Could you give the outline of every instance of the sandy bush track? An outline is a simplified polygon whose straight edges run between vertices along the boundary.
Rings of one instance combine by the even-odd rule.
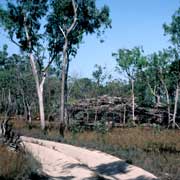
[[[118,158],[102,152],[98,151],[93,151],[83,148],[77,147],[70,145],[49,141],[26,137],[21,137],[28,151],[32,152],[34,156],[42,165],[42,171],[46,174],[52,179],[83,180],[90,180],[97,179],[98,175],[101,179],[118,180],[151,180],[158,179],[154,175],[140,168],[126,163],[122,160]]]

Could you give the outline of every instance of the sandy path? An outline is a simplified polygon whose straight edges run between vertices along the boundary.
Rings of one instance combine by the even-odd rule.
[[[35,139],[34,138],[22,137],[27,150],[31,151],[37,160],[41,162],[43,172],[45,173],[54,179],[85,180],[93,180],[96,174],[97,174],[107,179],[114,180],[149,180],[158,179],[154,175],[142,169],[132,165],[127,164],[122,160],[118,158],[102,152],[98,151],[92,151],[87,149],[65,144],[50,141]]]

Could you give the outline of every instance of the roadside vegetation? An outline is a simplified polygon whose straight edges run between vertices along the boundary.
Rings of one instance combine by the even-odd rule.
[[[0,179],[3,180],[28,180],[26,179],[33,180],[34,178],[37,179],[41,179],[42,177],[40,174],[40,166],[39,162],[37,162],[31,154],[27,152],[25,153],[19,152],[15,152],[9,149],[4,145],[0,145]],[[37,171],[39,168],[39,172]]]

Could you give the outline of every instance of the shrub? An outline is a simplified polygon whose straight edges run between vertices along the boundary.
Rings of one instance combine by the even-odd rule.
[[[30,153],[25,153],[15,152],[8,149],[7,148],[7,147],[1,145],[0,148],[0,179],[13,180],[24,180],[31,179],[32,175],[34,174],[38,174],[37,172],[37,168],[38,170],[40,166],[38,162],[32,157]]]
[[[102,134],[106,134],[107,131],[108,133],[108,130],[107,125],[106,125],[104,120],[102,119],[101,121],[97,121],[94,126],[94,130],[98,133]]]

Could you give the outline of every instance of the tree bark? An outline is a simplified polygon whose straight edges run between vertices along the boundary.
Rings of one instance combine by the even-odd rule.
[[[170,123],[171,119],[171,114],[170,101],[169,94],[166,94],[167,98],[167,103],[168,117],[168,125]]]
[[[31,104],[30,106],[27,102],[26,107],[27,105],[27,120],[29,125],[33,124],[32,123],[31,109]]]
[[[67,54],[67,63],[66,68],[65,72],[66,70],[65,75],[65,87],[64,94],[65,92],[64,96],[65,96],[64,102],[65,106],[64,109],[65,107],[64,112],[65,110],[64,118],[65,124],[67,129],[68,125],[69,127],[68,115],[67,108],[68,94],[68,82],[67,84],[68,80],[69,64],[69,58]]]
[[[12,104],[11,93],[10,89],[9,88],[8,95],[8,102],[10,106]]]
[[[33,75],[35,80],[37,93],[38,97],[39,107],[40,118],[41,124],[41,129],[44,130],[45,128],[45,118],[44,109],[43,94],[43,87],[45,79],[45,77],[44,75],[41,83],[40,85],[39,81],[38,74],[35,62],[34,57],[31,52],[30,54],[30,62],[32,69]]]
[[[25,121],[28,121],[27,115],[28,117],[28,111],[27,104],[25,98],[23,89],[21,87],[21,93],[23,100],[24,111],[24,115]]]
[[[67,61],[67,56],[68,40],[66,36],[65,38],[65,42],[63,48],[63,63],[62,67],[61,80],[61,97],[60,112],[60,135],[64,136],[64,132],[63,131],[65,130],[63,130],[65,126],[65,117],[64,119],[65,111],[65,83],[66,77]]]
[[[174,109],[173,117],[172,122],[172,126],[174,129],[176,125],[178,127],[179,129],[179,127],[176,122],[177,106],[179,97],[179,87],[180,89],[179,85],[180,87],[180,82],[178,82],[177,85],[175,98]]]
[[[36,86],[37,96],[38,94],[39,110],[40,115],[41,129],[44,130],[45,130],[45,118],[44,109],[43,94],[43,90],[44,84],[46,77],[46,72],[48,68],[52,62],[53,58],[52,59],[48,64],[46,68],[45,69],[41,82],[40,81],[38,76],[38,72],[36,66],[35,60],[32,52],[32,48],[31,39],[29,35],[27,26],[25,25],[26,23],[26,17],[24,17],[24,23],[25,21],[24,27],[28,44],[30,50],[29,55],[30,63],[32,70],[33,75],[35,80]]]
[[[125,127],[126,121],[126,105],[124,105],[123,120],[123,124]]]
[[[67,91],[67,81],[69,64],[68,59],[68,51],[67,53],[68,47],[68,36],[70,32],[71,32],[75,25],[77,20],[77,9],[76,4],[74,0],[72,0],[73,9],[74,13],[74,18],[72,23],[70,27],[66,29],[66,31],[63,30],[61,26],[59,26],[59,28],[62,33],[64,37],[63,55],[62,71],[61,78],[61,98],[60,103],[60,127],[59,131],[61,136],[64,137],[64,132],[67,122],[65,122],[65,114],[66,104],[65,102],[67,98],[67,94],[65,94],[65,91]]]
[[[132,103],[132,119],[135,124],[135,102],[134,89],[134,79],[131,79],[131,83],[132,89],[131,89]]]
[[[161,78],[162,85],[164,86],[166,97],[167,104],[168,118],[168,126],[170,124],[171,120],[171,114],[170,103],[170,99],[168,90],[166,85],[163,79]]]
[[[152,88],[149,82],[148,81],[148,86],[152,95],[155,97],[155,102],[157,107],[159,107],[161,103],[161,101],[159,93],[157,91],[157,87],[155,86],[153,90]]]

